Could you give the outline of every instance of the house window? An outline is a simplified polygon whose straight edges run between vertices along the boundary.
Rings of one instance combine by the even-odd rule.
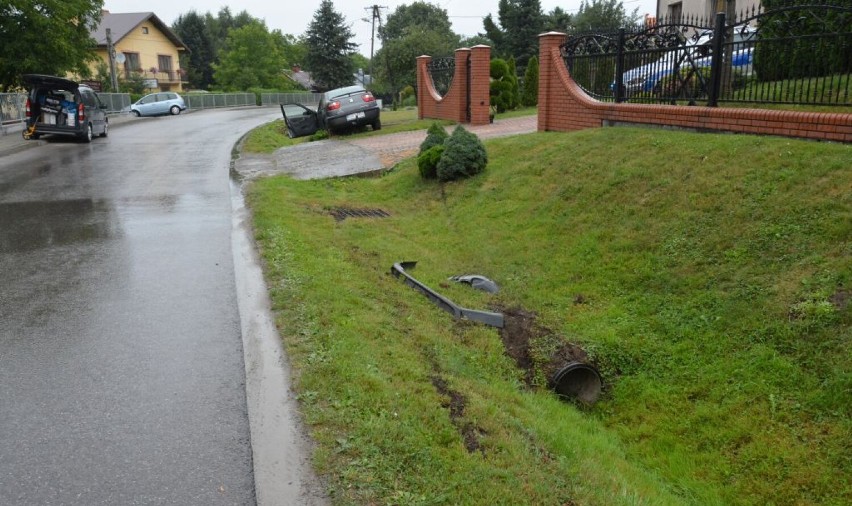
[[[140,60],[139,53],[128,53],[124,53],[125,59],[124,68],[126,76],[129,76],[131,72],[141,71],[141,64]]]
[[[161,72],[167,72],[172,70],[172,57],[168,55],[158,55],[158,65]]]
[[[144,27],[143,25],[142,29],[142,33],[144,34],[148,34],[149,32],[149,31],[148,27]]]
[[[669,21],[677,23],[681,21],[682,13],[682,2],[678,2],[668,5],[668,13]]]

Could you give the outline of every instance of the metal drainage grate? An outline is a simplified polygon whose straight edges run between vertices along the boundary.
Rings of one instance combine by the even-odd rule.
[[[381,209],[362,209],[340,208],[333,208],[330,213],[335,219],[337,222],[342,221],[347,218],[381,218],[390,217],[390,214]]]

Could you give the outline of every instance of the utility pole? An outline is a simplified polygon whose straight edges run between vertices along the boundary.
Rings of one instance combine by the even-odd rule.
[[[107,56],[108,55],[112,92],[117,94],[118,90],[118,85],[116,72],[115,65],[115,50],[112,43],[111,34],[111,29],[106,27]]]
[[[370,65],[368,70],[372,85],[373,73],[373,65],[374,48],[376,24],[377,19],[381,26],[381,9],[387,9],[387,6],[380,6],[375,4],[364,9],[371,12],[372,31],[371,40]],[[366,17],[363,21],[367,21]]]

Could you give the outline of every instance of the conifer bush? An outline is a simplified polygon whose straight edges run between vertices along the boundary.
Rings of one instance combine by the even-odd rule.
[[[531,57],[526,68],[523,91],[521,98],[521,102],[523,106],[530,107],[536,106],[538,101],[539,64],[537,57]]]
[[[417,164],[421,177],[425,179],[437,179],[437,166],[445,149],[443,144],[434,145],[419,154],[417,158]]]
[[[487,154],[483,144],[477,136],[459,125],[444,143],[444,150],[437,164],[437,178],[441,181],[448,181],[470,177],[483,171],[487,163]]]
[[[491,79],[490,86],[490,101],[492,106],[495,107],[498,113],[504,112],[513,108],[514,99],[512,81],[509,66],[506,61],[498,58],[490,61],[490,75]]]
[[[432,123],[427,131],[427,136],[420,146],[419,154],[422,154],[433,146],[443,145],[445,141],[449,136],[449,135],[443,127],[437,123]]]

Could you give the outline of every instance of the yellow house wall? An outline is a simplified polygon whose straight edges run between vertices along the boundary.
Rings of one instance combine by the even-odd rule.
[[[138,25],[119,41],[113,41],[116,53],[138,53],[142,72],[141,73],[145,78],[158,77],[161,90],[182,91],[182,84],[176,72],[180,67],[179,51],[163,32],[157,29],[154,24],[146,21]],[[171,82],[163,82],[164,74],[153,76],[148,72],[152,67],[159,68],[158,59],[161,55],[171,56],[172,64],[172,70],[175,74],[175,80]],[[100,59],[108,64],[106,48],[98,48],[97,55]],[[116,72],[122,77],[124,65],[116,63]],[[90,66],[95,74],[96,63]],[[143,33],[144,26],[148,28],[148,34]]]

